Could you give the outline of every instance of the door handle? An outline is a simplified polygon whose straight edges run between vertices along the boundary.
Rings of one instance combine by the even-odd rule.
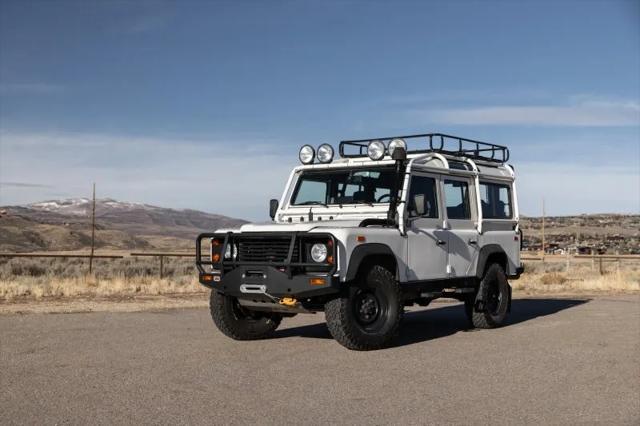
[[[473,239],[469,239],[468,243],[471,245],[477,245],[477,240]]]
[[[438,239],[437,238],[436,244],[440,246],[443,245],[447,244],[446,243],[446,241]]]

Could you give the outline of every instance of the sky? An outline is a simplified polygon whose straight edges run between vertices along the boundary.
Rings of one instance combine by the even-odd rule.
[[[371,1],[18,1],[0,0],[0,205],[15,205],[51,199],[90,196],[92,181],[97,183],[97,196],[177,208],[191,208],[253,220],[268,220],[268,199],[280,197],[301,145],[334,144],[341,140],[433,132],[440,132],[507,145],[516,171],[521,214],[540,215],[543,197],[548,215],[616,212],[640,214],[640,0],[383,2]]]

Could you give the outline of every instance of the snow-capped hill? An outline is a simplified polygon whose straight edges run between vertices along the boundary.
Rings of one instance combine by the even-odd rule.
[[[30,204],[25,207],[37,210],[54,212],[63,214],[80,215],[85,215],[87,211],[87,207],[90,207],[91,200],[84,198],[72,198],[74,199],[56,200],[51,200]]]
[[[191,248],[197,233],[210,232],[220,228],[236,227],[247,222],[239,219],[189,209],[179,210],[132,202],[124,202],[108,198],[96,199],[96,225],[101,247],[131,248],[147,248],[163,244],[168,245],[168,241],[182,241],[182,246]],[[83,248],[89,240],[92,206],[92,200],[84,197],[60,200],[49,200],[22,206],[14,206],[0,207],[5,213],[0,218],[0,250],[37,250],[44,249],[67,250]],[[42,224],[52,234],[42,234]],[[67,240],[59,239],[66,234]]]
[[[91,213],[92,205],[92,200],[87,198],[72,198],[61,200],[49,200],[30,204],[23,207],[43,211],[52,212],[65,215],[81,216],[85,216]],[[109,212],[122,211],[147,210],[163,210],[163,208],[140,203],[119,201],[111,198],[104,198],[100,199],[96,199],[96,211],[97,215]]]

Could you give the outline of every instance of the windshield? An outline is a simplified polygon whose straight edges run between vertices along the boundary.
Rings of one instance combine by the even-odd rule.
[[[367,204],[382,203],[389,203],[390,195],[395,173],[392,167],[374,167],[345,170],[312,170],[302,172],[292,198],[292,205],[319,205],[361,203]]]

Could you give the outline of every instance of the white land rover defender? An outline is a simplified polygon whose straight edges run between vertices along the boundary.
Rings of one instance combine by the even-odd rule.
[[[401,137],[343,141],[339,145],[340,159],[334,159],[334,149],[326,143],[316,149],[308,145],[302,147],[298,155],[303,164],[293,170],[280,201],[271,199],[270,212],[273,223],[243,225],[238,229],[224,229],[198,236],[196,247],[200,283],[211,289],[210,308],[213,321],[226,336],[240,340],[265,338],[275,330],[283,318],[299,313],[324,311],[329,331],[339,343],[350,349],[365,350],[380,348],[390,344],[401,322],[404,307],[414,304],[425,306],[436,298],[447,297],[464,301],[466,313],[472,325],[481,328],[492,328],[501,325],[510,309],[511,289],[507,279],[517,279],[523,271],[519,257],[521,241],[514,171],[508,163],[508,147],[442,134],[421,134]]]

